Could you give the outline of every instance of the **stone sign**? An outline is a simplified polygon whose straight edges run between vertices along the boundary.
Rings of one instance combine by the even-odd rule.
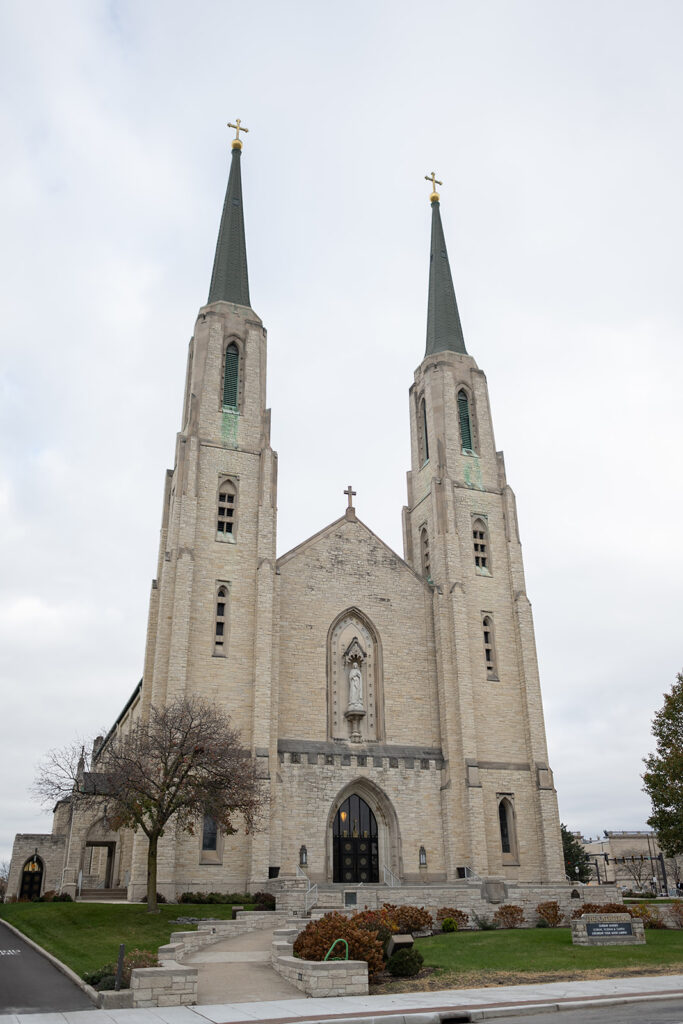
[[[581,918],[571,920],[572,944],[587,946],[598,945],[645,944],[643,921],[637,918],[632,918],[628,913],[620,914],[610,913],[608,914],[584,914]]]

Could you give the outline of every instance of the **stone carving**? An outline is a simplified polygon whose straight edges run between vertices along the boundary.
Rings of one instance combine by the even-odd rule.
[[[358,662],[353,662],[349,674],[349,701],[348,706],[349,710],[364,710],[363,699],[363,689],[362,674]]]

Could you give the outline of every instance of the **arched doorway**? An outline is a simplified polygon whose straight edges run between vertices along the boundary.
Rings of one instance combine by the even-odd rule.
[[[39,897],[41,892],[44,869],[42,860],[35,853],[23,866],[21,885],[19,896],[20,899],[31,899],[35,897]]]
[[[379,881],[379,864],[377,823],[374,814],[366,802],[354,792],[344,800],[334,818],[333,827],[333,881],[345,883],[370,883]]]

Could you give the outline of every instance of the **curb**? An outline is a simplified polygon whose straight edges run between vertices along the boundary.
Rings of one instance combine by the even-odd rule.
[[[99,994],[93,987],[89,985],[69,967],[26,935],[13,925],[1,918],[0,923],[19,937],[51,963],[55,967],[75,984],[89,997],[96,1007],[99,1007]]]

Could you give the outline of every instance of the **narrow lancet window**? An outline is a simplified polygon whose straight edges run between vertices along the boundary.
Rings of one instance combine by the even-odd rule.
[[[215,819],[208,815],[205,815],[203,820],[202,847],[202,851],[217,851],[217,846],[218,829]]]
[[[488,679],[498,680],[496,660],[494,630],[493,621],[491,615],[485,615],[482,620],[484,646],[486,670]]]
[[[431,568],[430,559],[429,538],[427,528],[423,527],[420,532],[420,541],[422,568],[423,574],[427,580],[431,580]]]
[[[234,483],[230,480],[225,480],[220,484],[218,496],[217,523],[217,539],[234,541],[236,536],[237,491]]]
[[[427,423],[426,404],[424,400],[422,402],[422,421],[424,441],[424,460],[425,462],[429,460],[429,444]]]
[[[424,398],[420,398],[418,402],[417,411],[417,422],[418,450],[420,466],[424,465],[429,459],[429,451],[427,427],[426,405]]]
[[[499,804],[498,808],[499,818],[499,823],[501,842],[501,849],[504,854],[510,854],[512,851],[510,822],[508,813],[509,805],[508,799],[502,799]]]
[[[239,351],[237,345],[233,342],[226,348],[223,390],[223,409],[236,410],[238,406],[239,384]]]
[[[214,629],[214,655],[221,656],[225,656],[226,651],[227,639],[228,605],[229,591],[226,585],[222,584],[217,587],[215,609],[216,609]]]
[[[458,393],[457,400],[461,436],[462,450],[469,452],[473,451],[473,441],[469,402],[466,392],[462,390]]]
[[[476,572],[481,575],[491,575],[489,563],[488,534],[486,523],[480,518],[473,520],[473,541],[474,557]]]

